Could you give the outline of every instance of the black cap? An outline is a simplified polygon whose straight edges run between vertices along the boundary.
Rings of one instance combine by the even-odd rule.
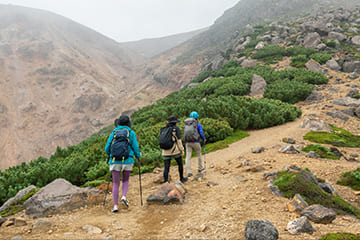
[[[118,124],[122,126],[126,126],[130,127],[131,126],[130,119],[127,115],[121,115],[118,120]]]
[[[177,123],[181,122],[178,120],[176,115],[173,115],[169,117],[168,120],[169,123]]]

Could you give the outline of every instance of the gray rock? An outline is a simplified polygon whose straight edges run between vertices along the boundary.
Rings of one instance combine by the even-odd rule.
[[[16,236],[10,239],[11,240],[23,240],[22,236]]]
[[[304,216],[301,217],[296,219],[288,223],[286,229],[290,234],[295,235],[303,233],[312,233],[317,231],[313,228],[313,227],[308,219]]]
[[[248,240],[277,240],[279,236],[278,230],[272,225],[272,223],[266,220],[251,220],[247,222],[245,232],[245,239]]]
[[[242,68],[249,68],[256,67],[256,61],[252,60],[249,60],[247,59],[243,61],[241,65]]]
[[[355,115],[355,109],[353,108],[348,108],[350,109],[345,109],[341,110],[341,112],[351,117],[354,117]]]
[[[314,131],[324,131],[328,132],[333,133],[333,131],[329,125],[329,124],[325,122],[322,120],[315,120],[307,118],[304,118],[304,119],[300,127],[308,129]]]
[[[341,69],[341,67],[335,60],[331,59],[326,62],[326,66],[332,70],[336,71],[340,71]]]
[[[300,214],[303,216],[305,216],[310,220],[316,223],[328,224],[332,222],[335,218],[336,220],[336,213],[332,210],[322,206],[323,205],[315,204],[304,209]]]
[[[346,93],[346,97],[352,97],[359,94],[359,90],[355,88],[351,88],[347,94]]]
[[[300,151],[296,149],[293,145],[287,145],[283,147],[279,150],[279,152],[289,154],[296,154],[300,153]]]
[[[354,72],[348,75],[348,77],[349,79],[354,80],[358,78],[359,78],[359,74],[356,72]],[[355,70],[358,71],[360,70]]]
[[[315,90],[317,89],[313,89],[312,93],[304,100],[307,102],[316,102],[321,101],[324,97],[320,94],[319,93],[319,92]]]
[[[95,226],[89,225],[85,225],[81,227],[83,228],[82,229],[88,233],[91,234],[98,234],[102,233],[102,230],[99,228]]]
[[[346,35],[343,34],[338,32],[329,32],[328,37],[331,39],[336,39],[340,41],[345,41],[347,39]]]
[[[69,182],[64,179],[57,179],[52,182],[41,189],[24,203],[25,213],[30,216],[39,217],[43,217],[52,214],[56,214],[65,213],[84,206],[89,205],[100,204],[103,200],[104,192],[98,189],[94,188],[81,188],[73,185]]]
[[[343,71],[347,73],[353,73],[351,72],[359,71],[360,69],[360,61],[351,61],[353,60],[344,62],[343,67]]]
[[[308,70],[319,72],[324,74],[328,71],[322,67],[319,63],[311,59],[311,60],[306,63],[305,66]]]
[[[333,101],[333,104],[343,106],[360,107],[360,99],[357,99],[349,97],[345,97],[343,98],[337,99]]]
[[[340,119],[341,120],[346,121],[350,118],[349,117],[345,115],[345,114],[341,112],[336,110],[332,110],[331,112],[326,112],[326,115],[330,116],[334,118]]]
[[[322,182],[318,183],[318,186],[322,188],[325,192],[332,194],[335,194],[336,193],[336,189],[333,187],[331,183],[327,182]]]
[[[360,117],[360,107],[359,107],[355,109],[355,114],[359,119]]]
[[[51,231],[52,222],[49,221],[45,219],[38,219],[32,224],[31,228],[31,232],[34,233],[38,233],[42,232],[44,233],[49,231],[50,229]]]
[[[256,148],[252,148],[251,151],[253,153],[260,153],[264,151],[266,149],[263,147],[254,147]]]
[[[262,77],[255,74],[254,73],[252,80],[252,84],[250,90],[250,96],[252,96],[259,95],[259,94],[263,95],[265,87],[267,86],[267,84],[266,82]]]
[[[317,45],[321,43],[321,39],[320,35],[316,32],[312,32],[314,33],[310,33],[305,36],[303,46],[306,48],[316,48]]]
[[[7,221],[7,218],[1,217],[0,215],[0,226],[5,222]]]
[[[305,154],[305,156],[309,158],[320,158],[320,155],[313,151],[311,151]]]
[[[351,40],[351,42],[353,45],[360,46],[360,36],[354,36]]]

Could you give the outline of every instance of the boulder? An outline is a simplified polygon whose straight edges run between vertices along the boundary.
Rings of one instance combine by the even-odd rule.
[[[304,100],[307,102],[316,102],[321,101],[324,97],[315,90],[317,89],[313,89],[312,93]]]
[[[304,216],[301,217],[296,219],[288,223],[286,229],[290,234],[295,235],[302,233],[312,233],[316,231],[313,227],[308,219]]]
[[[333,104],[343,106],[360,107],[360,99],[357,99],[349,97],[345,97],[343,98],[337,99],[333,101]]]
[[[104,192],[96,188],[81,188],[73,185],[69,182],[64,179],[59,178],[55,180],[41,189],[24,203],[25,213],[27,216],[42,217],[52,214],[56,214],[65,213],[84,206],[98,204],[102,202],[104,196]]]
[[[330,111],[332,112],[326,112],[326,115],[333,117],[331,118],[336,118],[341,120],[346,121],[350,118],[349,117],[345,115],[345,114],[340,111],[334,110]]]
[[[303,46],[306,48],[316,48],[317,45],[321,43],[321,39],[320,35],[316,32],[312,32],[314,33],[310,33],[305,36]]]
[[[326,66],[332,70],[336,71],[340,71],[341,70],[341,66],[337,63],[338,62],[332,59],[331,59],[326,62]]]
[[[279,238],[279,234],[277,229],[273,226],[271,222],[266,220],[251,220],[247,222],[245,232],[245,239],[248,240],[257,240],[261,239],[272,240],[276,240]]]
[[[309,206],[307,202],[302,198],[300,194],[296,193],[294,197],[287,205],[288,208],[290,212],[295,212],[299,213],[307,207]]]
[[[309,60],[311,61],[308,61],[305,65],[305,67],[309,70],[314,71],[325,74],[327,71],[327,70],[323,68],[320,64],[312,59]]]
[[[358,35],[359,36],[354,36],[351,40],[351,42],[353,45],[360,46],[360,36]]]
[[[328,224],[332,222],[336,217],[336,213],[334,211],[323,206],[318,204],[314,204],[304,209],[300,214],[303,216],[305,216],[310,220],[316,223]]]
[[[252,60],[245,59],[241,64],[241,67],[244,68],[249,68],[256,67],[256,61]]]
[[[262,77],[255,74],[254,73],[252,80],[252,84],[250,90],[250,96],[261,95],[259,94],[263,95],[265,87],[267,86],[267,84],[266,82]]]
[[[341,41],[345,41],[347,39],[346,35],[343,34],[338,32],[329,32],[328,37],[331,39],[336,39],[340,41],[341,43]]]
[[[322,120],[315,120],[307,118],[304,118],[304,119],[300,127],[308,129],[314,131],[324,131],[328,132],[333,133],[333,131],[329,125],[329,124],[325,122]]]
[[[179,181],[174,184],[171,184],[167,182],[163,184],[160,188],[153,193],[147,198],[147,202],[150,203],[159,203],[166,204],[172,202],[178,202],[182,203],[184,200],[185,195],[186,191],[185,186]]]

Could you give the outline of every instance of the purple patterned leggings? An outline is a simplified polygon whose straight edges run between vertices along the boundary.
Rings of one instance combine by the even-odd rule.
[[[113,196],[113,201],[114,205],[118,205],[119,194],[120,180],[120,176],[121,172],[113,170],[112,172],[113,184],[112,194]],[[132,171],[122,171],[122,195],[126,197],[128,191],[129,185],[129,179],[131,172]]]

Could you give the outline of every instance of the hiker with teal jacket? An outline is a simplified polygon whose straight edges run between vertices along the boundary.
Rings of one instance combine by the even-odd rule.
[[[198,158],[198,173],[201,173],[204,169],[202,162],[202,158],[201,149],[200,139],[202,139],[205,145],[206,139],[203,130],[203,129],[202,125],[198,122],[199,114],[195,111],[190,113],[190,118],[186,119],[184,122],[184,138],[186,150],[186,156],[185,163],[186,167],[187,177],[189,177],[193,176],[191,166],[191,157],[193,149],[195,151]]]
[[[121,115],[119,119],[115,120],[116,128],[113,130],[108,139],[105,148],[105,152],[109,155],[109,159],[110,171],[112,172],[113,184],[112,192],[113,198],[113,207],[112,212],[118,212],[118,204],[120,181],[120,175],[122,171],[122,197],[120,203],[125,207],[123,208],[128,208],[128,202],[126,198],[129,186],[129,179],[131,172],[133,168],[134,160],[135,156],[138,160],[141,156],[140,151],[135,132],[130,128],[131,126],[130,118],[125,115]]]

